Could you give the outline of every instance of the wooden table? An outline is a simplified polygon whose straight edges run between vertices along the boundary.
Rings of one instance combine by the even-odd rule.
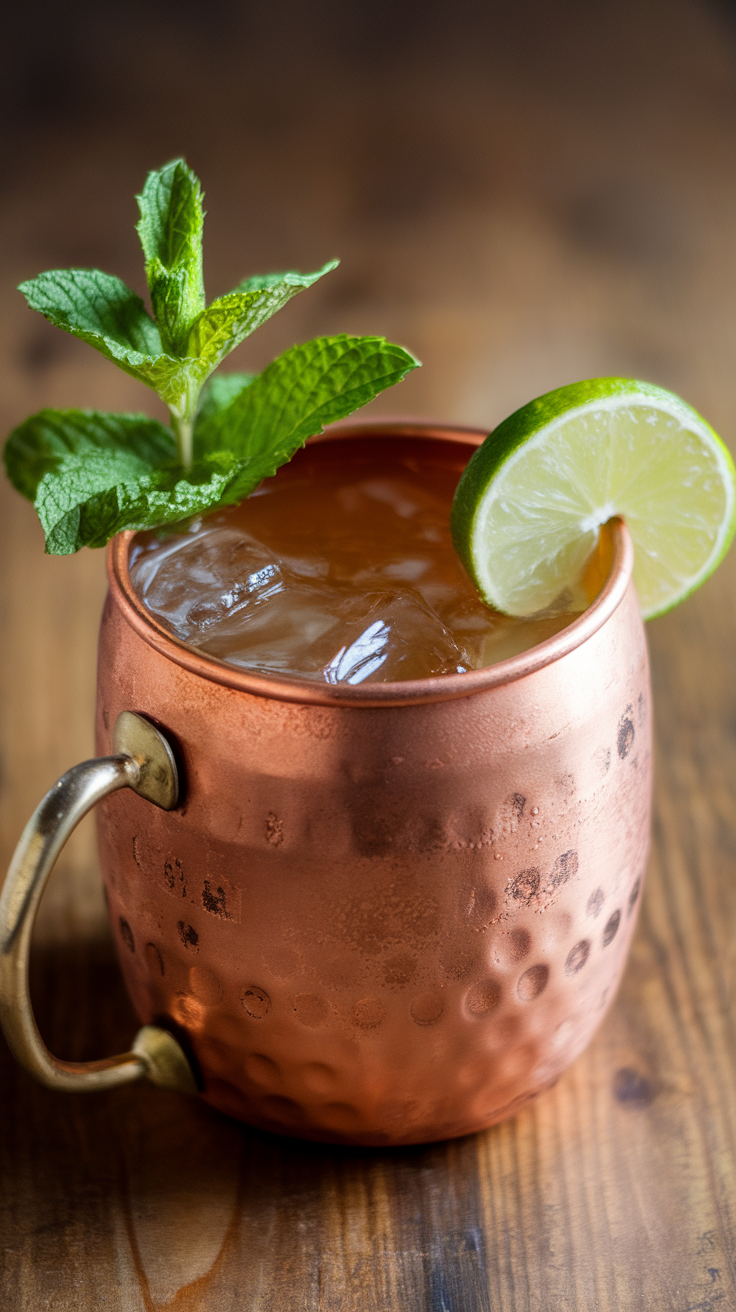
[[[5,428],[45,404],[152,409],[152,397],[104,361],[26,312],[12,285],[45,267],[100,264],[142,288],[131,197],[149,167],[185,147],[208,192],[207,279],[214,295],[254,268],[314,266],[339,251],[344,269],[298,300],[240,353],[243,364],[260,367],[279,349],[320,331],[379,331],[414,348],[426,365],[377,407],[491,425],[530,396],[575,378],[610,372],[647,377],[680,391],[730,438],[736,433],[736,188],[734,182],[736,50],[723,13],[692,0],[489,7],[468,2],[415,17],[385,3],[362,15],[265,5],[228,9],[206,29],[183,7],[174,31],[168,10],[150,5],[145,42],[122,16],[107,29],[72,6],[66,27],[45,29],[46,66],[30,43],[16,46],[15,112],[3,156],[0,344]],[[0,1300],[4,1309],[298,1312],[594,1312],[725,1312],[736,1307],[736,1033],[736,804],[736,552],[697,596],[649,629],[658,724],[654,848],[639,928],[620,996],[593,1044],[551,1091],[512,1121],[468,1140],[388,1152],[339,1150],[268,1138],[192,1102],[143,1087],[93,1097],[57,1096],[33,1084],[1,1050]],[[46,558],[32,510],[4,485],[0,490],[2,661],[0,844],[5,862],[38,797],[66,767],[90,754],[96,627],[104,591],[102,553]],[[33,965],[34,1001],[46,1041],[58,1055],[80,1059],[123,1049],[136,1026],[117,974],[88,827],[65,853],[42,908]],[[46,86],[43,69],[73,53],[73,79]]]

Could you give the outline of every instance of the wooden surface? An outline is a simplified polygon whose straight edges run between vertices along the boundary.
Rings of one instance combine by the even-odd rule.
[[[254,269],[313,266],[339,252],[343,269],[294,303],[240,353],[242,365],[260,366],[293,341],[324,331],[381,331],[417,351],[425,366],[377,408],[491,425],[532,395],[573,379],[607,372],[642,376],[680,391],[731,440],[736,436],[736,114],[736,39],[725,12],[693,0],[505,5],[315,6],[210,4],[204,27],[190,5],[153,4],[112,20],[79,2],[33,23],[25,13],[1,55],[7,131],[1,147],[0,360],[4,428],[45,404],[152,409],[152,397],[100,358],[29,314],[12,288],[21,277],[62,264],[102,265],[142,288],[131,197],[149,167],[183,149],[203,177],[208,203],[206,275],[213,295]],[[703,1312],[736,1310],[736,932],[736,551],[717,575],[679,611],[649,626],[658,729],[654,847],[639,929],[618,1001],[589,1050],[549,1093],[513,1121],[469,1140],[392,1152],[337,1150],[266,1138],[183,1099],[141,1087],[87,1098],[50,1094],[0,1054],[0,1303],[5,1310],[339,1312]],[[104,591],[102,553],[46,559],[31,509],[4,485],[0,490],[1,740],[0,845],[4,864],[34,803],[66,767],[90,754],[96,627]],[[118,978],[96,872],[91,828],[85,828],[62,859],[42,908],[33,966],[35,1003],[46,1040],[65,1057],[100,1056],[127,1046],[135,1023]]]

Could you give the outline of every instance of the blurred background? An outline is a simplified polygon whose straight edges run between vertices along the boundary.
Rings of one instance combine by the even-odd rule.
[[[717,0],[514,0],[373,0],[368,6],[328,0],[129,0],[125,5],[31,0],[6,12],[0,49],[1,152],[0,159],[0,414],[3,432],[43,405],[160,411],[154,395],[25,307],[16,283],[54,266],[98,266],[146,293],[133,198],[149,170],[181,152],[198,173],[206,191],[205,272],[209,298],[228,290],[247,273],[288,268],[310,270],[339,254],[340,269],[301,296],[238,350],[229,367],[258,369],[294,342],[325,332],[382,333],[412,349],[425,366],[373,405],[381,413],[408,413],[491,427],[515,408],[545,390],[587,376],[618,374],[647,378],[685,395],[729,440],[736,436],[736,26],[731,8]],[[0,796],[0,837],[5,857],[44,786],[91,749],[95,632],[104,590],[103,552],[47,559],[32,509],[3,483],[0,492],[4,787]]]
[[[489,426],[536,394],[581,377],[614,373],[644,377],[678,390],[728,432],[736,418],[736,393],[723,387],[736,359],[736,176],[736,36],[728,11],[713,0],[514,0],[373,0],[368,6],[328,0],[137,0],[124,4],[30,2],[12,6],[0,53],[3,106],[1,300],[4,425],[43,404],[151,407],[153,396],[28,311],[14,284],[48,267],[100,266],[145,292],[134,197],[149,169],[182,152],[201,178],[206,192],[206,280],[210,298],[227,290],[246,273],[285,268],[313,269],[337,253],[342,267],[256,335],[232,365],[260,367],[292,342],[323,331],[380,332],[405,344],[424,360],[424,369],[377,406]]]

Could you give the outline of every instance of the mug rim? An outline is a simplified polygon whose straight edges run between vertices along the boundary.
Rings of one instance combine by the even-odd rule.
[[[301,676],[259,672],[234,665],[193,648],[171,633],[145,606],[133,588],[129,570],[129,551],[137,530],[126,530],[112,539],[107,547],[107,566],[110,589],[129,624],[148,645],[190,673],[230,689],[270,699],[329,707],[382,707],[423,704],[454,700],[515,682],[558,661],[590,639],[617,610],[631,582],[634,559],[633,544],[622,518],[612,519],[613,556],[609,576],[597,597],[581,615],[558,633],[523,652],[495,664],[468,672],[377,684],[324,684]],[[371,420],[355,419],[335,424],[310,441],[322,442],[348,437],[395,437],[429,439],[479,447],[489,430],[399,417]]]

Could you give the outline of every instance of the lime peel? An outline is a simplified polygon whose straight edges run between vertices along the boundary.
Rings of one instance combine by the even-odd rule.
[[[662,388],[636,380],[604,378],[568,385],[538,398],[507,418],[476,451],[459,482],[450,519],[456,548],[486,603],[511,615],[529,615],[551,607],[570,606],[580,595],[580,580],[597,543],[601,526],[617,514],[625,519],[635,545],[634,579],[645,619],[664,613],[682,600],[708,577],[726,552],[736,526],[736,472],[728,450],[710,426],[683,400]]]

